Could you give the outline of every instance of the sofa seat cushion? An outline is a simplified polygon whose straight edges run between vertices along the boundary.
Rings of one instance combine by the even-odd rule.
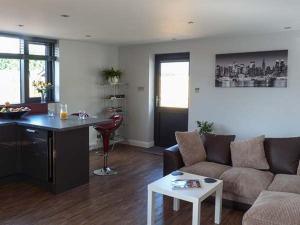
[[[269,185],[272,181],[274,176],[271,172],[266,171],[262,171],[251,168],[243,168],[233,167],[223,173],[220,177],[224,182],[224,192],[228,192],[251,200],[255,200],[259,196],[260,192],[267,189]]]
[[[200,162],[195,164],[191,166],[186,166],[180,169],[181,171],[190,173],[203,176],[215,178],[219,178],[225,171],[231,168],[232,167],[225,165],[211,162],[203,161],[205,162]]]
[[[273,181],[268,188],[268,190],[272,191],[281,192],[288,192],[293,193],[300,194],[300,176],[296,175],[278,174],[277,174],[274,179]]]
[[[230,200],[228,201],[233,202],[233,207],[234,209],[234,204],[237,203],[241,203],[245,205],[240,206],[244,208],[251,206],[254,203],[256,199],[252,198],[248,198],[241,196],[236,195],[228,192],[223,192],[223,195],[222,196],[224,200]],[[232,203],[228,203],[231,205],[232,205]],[[238,208],[240,208],[239,205]]]
[[[291,193],[275,192],[267,191],[263,191],[259,196],[251,208],[244,215],[242,224],[245,225],[300,225],[300,195]]]

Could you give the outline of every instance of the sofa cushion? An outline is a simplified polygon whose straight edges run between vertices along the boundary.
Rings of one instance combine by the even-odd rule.
[[[208,134],[204,134],[203,136],[202,134],[202,138],[207,155],[207,161],[224,164],[227,165],[231,165],[231,161],[230,144],[235,139],[235,135],[224,135]]]
[[[242,167],[258,169],[265,170],[269,169],[269,166],[265,155],[264,146],[264,136],[261,136],[248,140],[231,142],[230,147],[231,147],[231,151],[232,165],[235,167]]]
[[[255,200],[258,196],[262,190],[266,190],[273,179],[274,175],[270,172],[266,171],[262,171],[251,168],[243,168],[234,167],[224,172],[220,177],[224,182],[224,192],[232,193],[238,196],[241,196],[251,200]]]
[[[186,166],[189,166],[201,161],[205,161],[206,157],[206,153],[200,136],[198,132],[196,131],[192,131],[194,132],[175,132],[175,135],[177,143],[184,162]]]
[[[245,213],[242,224],[245,225],[300,225],[300,195],[296,194],[279,192],[263,191],[259,196],[251,208]]]
[[[272,191],[283,192],[288,192],[293,193],[300,194],[300,176],[296,175],[279,174],[275,175],[275,176],[273,181],[268,188],[268,190]]]
[[[252,205],[255,202],[256,198],[248,198],[241,196],[236,195],[232,193],[227,192],[223,192],[222,197],[223,199],[228,200],[234,203],[242,203],[246,205],[247,206],[242,206],[243,208],[248,206],[248,207]]]
[[[297,169],[300,157],[300,137],[295,137],[293,138],[266,138],[264,144],[267,159],[269,163],[270,167],[270,171],[276,174],[295,174],[297,173]]]
[[[210,162],[205,161],[203,162],[199,162],[191,166],[186,166],[180,169],[181,170],[185,172],[186,172],[203,176],[215,178],[219,178],[224,172],[225,171],[231,168],[231,167],[226,165]]]

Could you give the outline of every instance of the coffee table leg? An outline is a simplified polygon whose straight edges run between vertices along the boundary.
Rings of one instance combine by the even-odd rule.
[[[180,200],[176,198],[173,198],[173,209],[174,211],[178,211],[180,208]]]
[[[216,224],[220,224],[221,223],[222,207],[222,185],[221,187],[217,189],[215,199],[215,222]]]
[[[192,221],[192,225],[200,225],[201,213],[201,202],[199,201],[195,201],[193,204],[193,210]]]
[[[147,219],[147,225],[154,225],[155,221],[155,193],[152,191],[148,189],[148,202]]]

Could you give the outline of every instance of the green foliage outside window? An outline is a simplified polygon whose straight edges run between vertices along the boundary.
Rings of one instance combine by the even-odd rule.
[[[19,60],[15,60],[9,59],[0,58],[0,70],[19,70],[20,65],[19,64]]]
[[[20,61],[18,60],[13,59],[0,58],[0,70],[19,70],[20,65],[19,64]],[[43,72],[45,68],[45,62],[41,60],[30,60],[29,62],[29,66],[30,68],[34,68],[34,70]]]

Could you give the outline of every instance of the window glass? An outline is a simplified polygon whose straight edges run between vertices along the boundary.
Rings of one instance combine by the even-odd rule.
[[[186,108],[188,108],[188,98],[189,76],[189,62],[166,62],[161,64],[160,88],[161,93],[160,94],[160,106],[163,107]]]
[[[46,55],[46,45],[40,44],[30,44],[28,45],[29,51],[29,55]]]
[[[20,103],[20,60],[18,59],[10,59],[0,58],[0,105],[6,103],[4,102],[16,103]]]
[[[1,53],[20,54],[20,46],[21,42],[20,39],[16,38],[6,37],[0,37],[0,53]]]
[[[46,61],[42,60],[29,60],[29,97],[32,98],[36,97],[40,97],[40,95],[32,85],[33,81],[41,81],[46,82]]]

